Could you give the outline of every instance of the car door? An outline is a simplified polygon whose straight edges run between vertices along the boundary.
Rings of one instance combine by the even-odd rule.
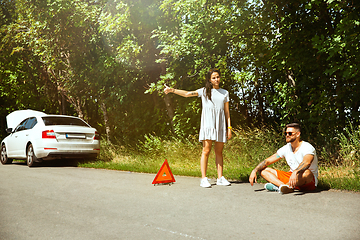
[[[7,147],[8,157],[20,157],[21,155],[21,153],[24,147],[19,143],[23,141],[24,140],[22,140],[24,136],[23,135],[23,130],[25,130],[25,125],[28,120],[28,118],[27,118],[20,123],[10,135],[7,141]]]
[[[20,157],[26,157],[26,148],[27,144],[30,140],[31,136],[31,134],[34,134],[32,130],[32,129],[36,124],[37,122],[36,117],[30,117],[24,124],[24,128],[22,131],[22,132],[19,137],[18,142],[20,146],[20,150],[19,151]]]

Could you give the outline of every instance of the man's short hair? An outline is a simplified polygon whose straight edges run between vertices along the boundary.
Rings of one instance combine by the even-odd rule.
[[[301,132],[301,128],[299,123],[291,123],[289,124],[288,124],[285,126],[285,130],[290,127],[294,128],[300,132]]]

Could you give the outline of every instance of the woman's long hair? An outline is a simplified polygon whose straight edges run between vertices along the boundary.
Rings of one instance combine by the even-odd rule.
[[[205,86],[205,94],[207,98],[211,101],[211,90],[213,87],[210,81],[212,73],[217,72],[221,78],[221,75],[219,70],[214,68],[215,69],[211,69],[207,72]]]

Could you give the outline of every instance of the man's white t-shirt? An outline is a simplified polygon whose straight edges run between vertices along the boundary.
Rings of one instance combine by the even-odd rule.
[[[314,174],[315,178],[315,186],[317,186],[318,182],[318,161],[315,148],[309,143],[304,141],[302,141],[302,143],[300,147],[296,153],[293,153],[291,145],[291,143],[288,143],[277,151],[277,153],[281,158],[285,158],[287,162],[287,163],[290,167],[290,171],[293,172],[299,165],[303,160],[304,156],[310,154],[314,156],[314,158],[309,168],[310,171]]]

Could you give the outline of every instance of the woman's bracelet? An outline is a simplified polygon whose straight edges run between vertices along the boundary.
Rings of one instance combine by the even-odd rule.
[[[230,126],[228,126],[228,129],[232,130],[232,127]]]

